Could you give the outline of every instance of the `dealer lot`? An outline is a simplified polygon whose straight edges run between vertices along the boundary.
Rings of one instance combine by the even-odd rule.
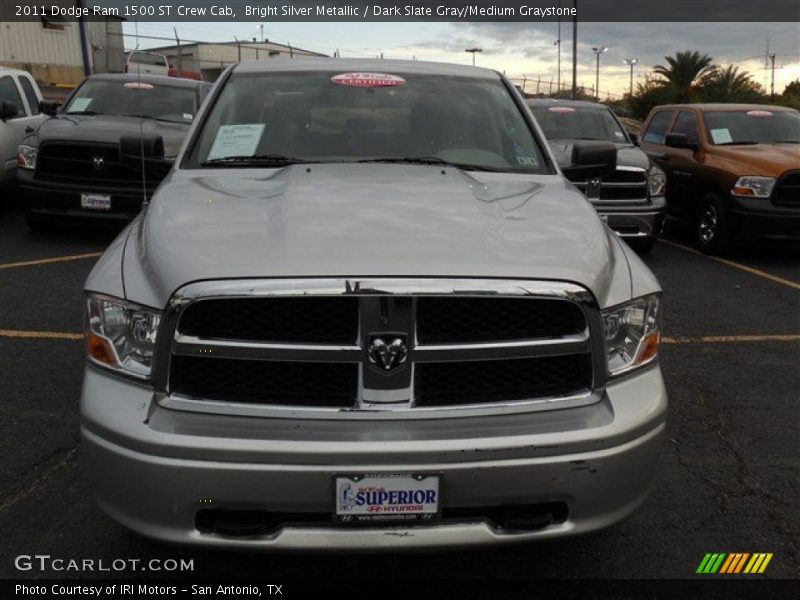
[[[661,358],[671,402],[667,439],[651,498],[631,518],[611,529],[582,538],[503,549],[450,551],[445,553],[388,556],[251,554],[190,550],[151,542],[125,530],[103,514],[93,502],[79,447],[78,402],[84,356],[81,340],[82,285],[97,256],[113,238],[113,233],[77,230],[45,235],[28,232],[19,210],[5,208],[0,215],[0,448],[3,458],[0,473],[0,577],[80,577],[86,572],[17,571],[13,560],[20,554],[46,554],[67,559],[194,558],[194,571],[188,576],[271,576],[282,579],[313,576],[326,579],[367,577],[474,578],[572,577],[677,578],[692,576],[706,552],[769,552],[775,554],[763,577],[800,577],[800,517],[796,508],[800,492],[800,445],[796,439],[800,424],[800,252],[785,249],[741,250],[724,262],[691,251],[687,233],[670,222],[669,235],[646,260],[665,290],[665,341]],[[156,578],[164,572],[123,573]]]

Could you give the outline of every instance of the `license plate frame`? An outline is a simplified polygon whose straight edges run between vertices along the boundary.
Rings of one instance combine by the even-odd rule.
[[[81,193],[81,208],[87,210],[93,210],[110,211],[112,206],[111,196],[107,194],[87,193]]]
[[[420,524],[438,521],[441,517],[442,504],[441,500],[442,476],[438,473],[404,473],[336,473],[332,479],[334,499],[333,520],[341,524],[369,524],[373,525],[388,524]],[[346,508],[344,491],[349,484],[351,507]],[[402,502],[401,492],[414,494],[410,501]],[[358,505],[360,491],[364,494],[360,499],[365,503]],[[386,496],[375,496],[382,491]],[[416,498],[422,498],[423,502],[416,502]],[[433,492],[433,502],[431,502],[430,492]],[[420,507],[417,511],[411,507]]]

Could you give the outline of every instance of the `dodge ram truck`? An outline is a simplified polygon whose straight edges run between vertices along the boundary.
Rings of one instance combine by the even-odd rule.
[[[86,359],[80,411],[85,458],[101,508],[125,526],[158,540],[218,548],[339,550],[440,548],[519,542],[580,534],[611,525],[630,514],[648,495],[664,435],[667,399],[658,360],[661,292],[658,282],[636,254],[602,222],[594,208],[566,178],[522,98],[499,72],[471,67],[414,61],[311,59],[242,62],[227,69],[196,119],[174,165],[150,202],[101,257],[86,282]],[[572,176],[601,177],[617,167],[613,143],[573,146]]]

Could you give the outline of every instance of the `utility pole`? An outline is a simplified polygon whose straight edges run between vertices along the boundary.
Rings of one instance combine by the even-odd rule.
[[[572,52],[572,98],[573,100],[577,98],[577,0],[573,0],[574,13],[573,20],[573,29]]]
[[[599,102],[599,73],[600,55],[608,51],[608,47],[593,47],[592,49],[596,56],[596,73],[595,96],[595,100]]]
[[[175,35],[177,56],[176,64],[177,68],[177,77],[183,77],[182,60],[182,52],[179,38],[176,27],[172,27]]]
[[[623,63],[630,66],[630,97],[633,98],[633,73],[634,65],[639,62],[639,58],[632,58],[628,59],[624,59]]]
[[[561,77],[561,23],[560,10],[559,11],[558,22],[558,35],[555,44],[557,47],[557,75],[558,87],[560,87]],[[559,8],[561,8],[561,1],[559,0]]]
[[[774,53],[769,55],[771,62],[771,99],[775,100],[774,99],[775,94],[774,90],[775,78],[775,64],[776,54]]]
[[[475,57],[476,53],[484,52],[482,48],[474,47],[476,48],[473,48],[465,49],[465,52],[473,54],[472,55],[472,66],[475,66]]]

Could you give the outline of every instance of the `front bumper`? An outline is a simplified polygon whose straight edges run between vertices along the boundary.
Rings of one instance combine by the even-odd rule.
[[[788,241],[800,242],[800,201],[794,206],[780,206],[773,204],[770,199],[735,196],[731,196],[731,214],[733,218],[734,233],[737,239],[747,241],[763,240]]]
[[[667,398],[658,365],[609,384],[602,400],[590,406],[503,416],[394,421],[338,420],[325,422],[199,414],[161,408],[148,388],[87,366],[81,400],[83,447],[99,504],[120,523],[144,535],[170,542],[232,548],[341,550],[434,548],[517,542],[579,534],[608,526],[630,514],[646,497],[654,472],[665,427]],[[444,510],[554,503],[567,505],[567,519],[532,531],[499,530],[486,520],[465,518],[417,526],[348,527],[332,523],[333,495],[332,478],[336,473],[440,473]],[[265,534],[244,537],[201,532],[195,524],[198,512],[208,508],[248,511],[328,515],[317,522],[287,523]]]
[[[600,204],[595,204],[596,210],[611,229],[624,239],[628,240],[635,239],[653,239],[660,235],[664,223],[666,211],[666,203],[664,197],[656,197],[648,204],[639,206],[633,205],[627,206]]]
[[[78,183],[36,177],[32,171],[18,168],[17,178],[18,192],[22,205],[29,214],[41,220],[56,222],[67,220],[91,223],[101,221],[125,224],[130,221],[140,212],[143,202],[143,191],[141,186],[125,185],[112,186],[90,182]],[[111,196],[111,206],[109,210],[86,209],[81,207],[81,194],[97,194]],[[148,199],[152,194],[152,186],[147,192]]]

